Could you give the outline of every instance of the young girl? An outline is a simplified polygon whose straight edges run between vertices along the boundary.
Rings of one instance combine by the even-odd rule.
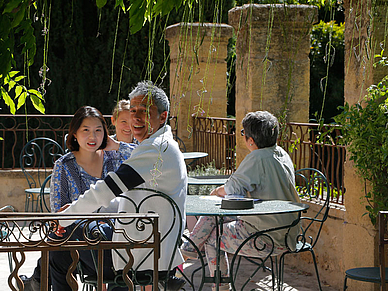
[[[105,178],[108,172],[117,170],[121,163],[127,159],[136,145],[123,142],[118,142],[109,137],[106,123],[101,113],[95,108],[88,106],[84,106],[77,110],[70,124],[69,132],[66,144],[70,152],[59,159],[55,163],[51,180],[50,203],[52,212],[57,212],[62,206],[75,200],[99,180]]]
[[[51,211],[56,212],[64,205],[75,200],[99,180],[105,178],[110,171],[116,171],[124,160],[130,157],[131,153],[136,146],[135,144],[129,144],[125,142],[118,142],[109,137],[106,123],[104,118],[100,111],[93,107],[89,106],[83,106],[77,110],[70,124],[69,131],[66,144],[70,152],[66,154],[56,161],[51,178],[50,201]],[[32,276],[28,278],[24,275],[20,276],[24,284],[26,290],[40,290],[40,269],[41,260],[39,259],[36,267]]]

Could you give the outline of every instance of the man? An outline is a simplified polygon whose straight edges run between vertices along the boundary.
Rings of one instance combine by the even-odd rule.
[[[128,95],[131,103],[130,113],[131,130],[139,145],[132,153],[131,157],[123,163],[117,171],[109,173],[105,179],[98,182],[71,204],[63,213],[79,213],[92,212],[101,207],[108,207],[112,199],[120,195],[127,195],[136,201],[145,195],[142,191],[127,191],[138,186],[142,188],[151,188],[162,192],[168,195],[176,202],[183,216],[182,224],[185,225],[185,202],[187,191],[187,175],[185,162],[177,144],[173,139],[171,128],[166,124],[169,108],[169,101],[164,91],[150,82],[145,81],[139,83],[135,89]],[[69,261],[64,256],[70,257],[69,252],[50,252],[50,266],[52,286],[54,291],[60,291],[71,290],[66,281],[66,274]],[[159,263],[160,270],[167,270],[170,259],[173,254],[175,242],[164,240],[161,245],[161,257]],[[116,253],[112,254],[113,265],[116,270],[122,269],[125,264]],[[115,199],[118,203],[117,211],[131,212],[125,199]],[[168,290],[179,290],[184,281],[168,283]],[[175,250],[173,266],[181,264],[183,259],[179,251]],[[146,260],[140,270],[152,270],[152,260]],[[144,254],[140,251],[134,253],[135,259],[135,267]],[[113,234],[113,241],[119,240],[119,234]],[[161,225],[159,230],[162,231],[169,226]],[[104,267],[112,261],[104,259]],[[72,222],[62,221],[64,227]],[[121,228],[127,228],[118,222],[115,223]],[[158,212],[163,216],[163,205]],[[177,228],[173,230],[177,233]],[[127,229],[128,233],[133,234]]]

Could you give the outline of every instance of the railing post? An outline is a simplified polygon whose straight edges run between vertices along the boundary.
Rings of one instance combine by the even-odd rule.
[[[41,253],[41,274],[48,274],[48,276],[42,276],[41,277],[40,285],[42,291],[47,291],[48,289],[48,277],[50,275],[49,272],[49,251],[47,250],[42,250]]]
[[[310,64],[309,58],[310,46],[310,36],[309,32],[318,15],[317,7],[306,5],[260,4],[248,4],[231,9],[228,14],[229,22],[234,28],[237,36],[236,45],[236,132],[240,132],[242,119],[249,111],[266,110],[277,116],[288,117],[282,122],[308,122],[309,114],[309,86]],[[248,153],[243,139],[237,137],[237,164],[239,164]]]

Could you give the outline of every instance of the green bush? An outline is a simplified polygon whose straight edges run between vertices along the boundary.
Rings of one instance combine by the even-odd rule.
[[[189,169],[188,176],[192,177],[205,176],[210,176],[223,175],[224,171],[224,169],[217,169],[215,166],[215,161],[214,161],[204,165],[205,164],[197,165],[193,170]],[[188,193],[198,195],[209,195],[211,191],[217,187],[218,186],[210,185],[205,185],[201,186],[195,185],[189,185],[189,189]]]
[[[377,223],[376,222],[378,211],[388,209],[388,109],[388,97],[387,93],[388,87],[388,75],[381,82],[368,88],[368,93],[362,103],[358,103],[351,106],[347,103],[342,108],[343,112],[335,117],[335,121],[343,126],[342,130],[343,140],[350,154],[350,160],[354,161],[355,166],[359,175],[369,184],[366,191],[365,196],[368,202],[366,206],[367,212],[373,224]]]

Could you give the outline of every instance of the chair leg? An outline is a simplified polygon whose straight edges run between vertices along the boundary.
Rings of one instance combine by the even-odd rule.
[[[314,249],[310,249],[310,253],[311,252],[314,264],[317,278],[319,287],[319,290],[322,291],[322,289],[319,275],[316,259],[315,254],[313,250]]]
[[[284,267],[285,253],[283,253],[280,257],[278,266],[278,277],[277,281],[278,285],[278,291],[281,291],[283,289],[284,273]]]
[[[347,276],[345,275],[344,283],[343,290],[344,291],[347,289]]]
[[[271,266],[272,285],[272,290],[275,291],[275,287],[276,285],[278,289],[278,277],[279,271],[278,267],[277,256],[275,256],[275,264],[274,264],[273,260],[273,259],[272,255],[270,258]],[[276,270],[274,269],[274,265],[276,265],[275,266]]]

